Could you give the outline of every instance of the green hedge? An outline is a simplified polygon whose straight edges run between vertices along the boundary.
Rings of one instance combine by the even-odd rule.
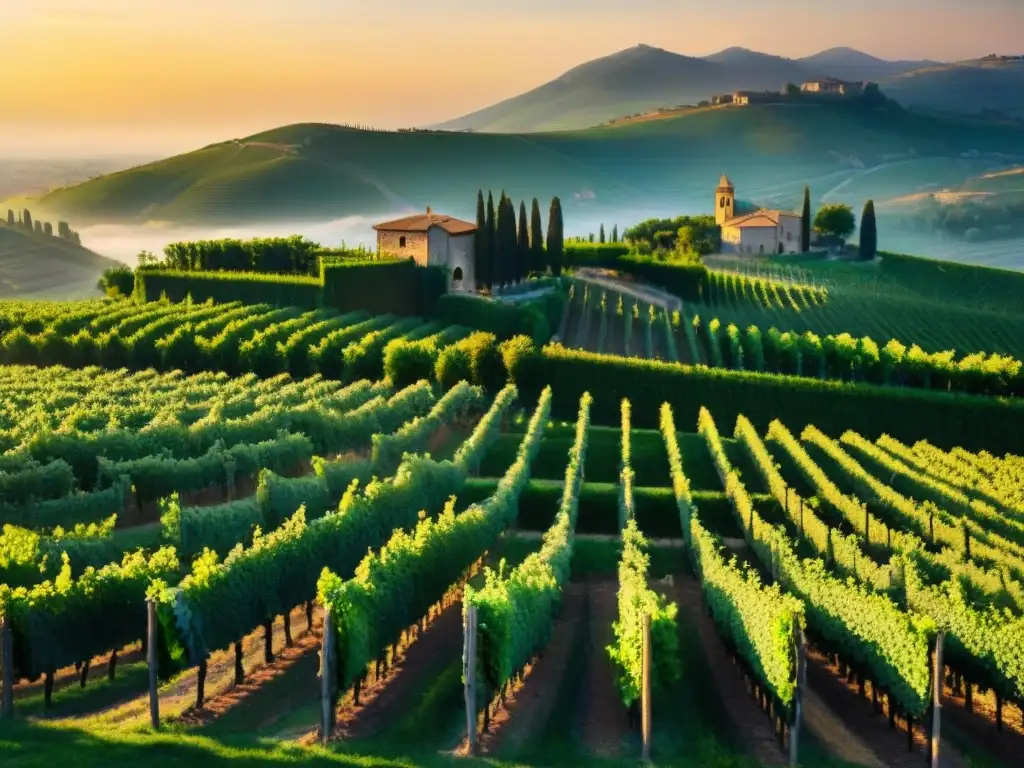
[[[595,267],[611,269],[630,274],[662,288],[686,300],[700,300],[708,275],[708,269],[701,263],[672,262],[654,257],[632,253],[628,245],[621,243],[594,244],[588,243],[567,243],[565,247],[565,261],[567,267]]]
[[[490,332],[503,340],[519,334],[528,336],[536,343],[543,343],[547,341],[560,320],[561,308],[565,303],[558,304],[560,293],[555,292],[555,298],[548,299],[548,294],[536,300],[513,303],[465,294],[447,294],[438,298],[433,315],[451,323],[469,326]],[[553,305],[558,307],[558,319],[553,326],[550,317]]]
[[[626,397],[634,404],[633,423],[639,428],[657,426],[660,403],[670,402],[679,424],[695,424],[701,406],[711,409],[723,423],[733,423],[740,414],[746,415],[759,430],[766,430],[772,419],[779,419],[796,431],[813,424],[828,434],[839,434],[850,428],[873,440],[884,433],[905,442],[926,440],[947,449],[958,445],[968,450],[987,450],[992,453],[1019,452],[1020,436],[1024,431],[1024,402],[1018,400],[829,381],[699,367],[569,350],[553,343],[540,350],[519,337],[503,344],[504,360],[523,398],[536,397],[544,386],[552,386],[554,393],[552,416],[556,419],[570,419],[580,396],[588,390],[593,397],[592,413],[595,424],[618,424],[621,398]]]
[[[217,303],[234,301],[306,308],[331,307],[345,311],[364,310],[374,314],[431,315],[438,299],[447,289],[447,273],[440,267],[417,267],[412,260],[363,260],[351,259],[327,264],[321,263],[319,276],[271,274],[258,272],[223,271],[190,271],[144,268],[136,270],[134,289],[136,299],[153,302],[163,295],[177,303],[190,295],[195,303],[212,299]]]
[[[138,269],[135,274],[135,298],[145,301],[156,301],[164,294],[172,301],[181,302],[190,294],[194,302],[203,302],[211,298],[218,303],[241,301],[251,304],[264,303],[276,306],[293,306],[305,308],[315,308],[321,306],[321,281],[314,277],[231,271],[197,272],[147,269]]]
[[[614,268],[620,258],[627,255],[631,249],[626,243],[605,243],[567,242],[564,246],[564,267],[579,267],[586,266]]]

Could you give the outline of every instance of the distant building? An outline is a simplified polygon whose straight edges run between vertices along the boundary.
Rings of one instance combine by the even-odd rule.
[[[820,79],[803,83],[800,87],[801,91],[809,93],[825,94],[847,96],[854,96],[862,94],[864,90],[864,82],[850,82],[831,78]]]
[[[715,219],[721,230],[721,249],[723,253],[763,254],[776,253],[794,253],[800,251],[801,218],[798,214],[776,210],[763,209],[737,216],[735,189],[727,175],[722,175],[715,193]]]
[[[729,104],[733,103],[733,94],[729,93],[730,94],[719,94],[712,96],[711,103],[713,105],[720,105]]]
[[[474,261],[476,224],[449,216],[435,213],[428,207],[425,214],[419,214],[375,225],[378,254],[402,258],[413,258],[419,266],[444,266],[449,268],[450,277],[449,291],[475,291]]]
[[[782,100],[782,95],[780,92],[766,91],[737,91],[732,94],[732,103],[739,105],[746,105],[760,103],[767,103],[778,102]]]

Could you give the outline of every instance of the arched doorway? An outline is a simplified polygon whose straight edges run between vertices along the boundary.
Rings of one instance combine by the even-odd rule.
[[[453,273],[452,280],[452,285],[451,287],[453,291],[461,289],[463,278],[463,271],[461,267],[456,267]]]

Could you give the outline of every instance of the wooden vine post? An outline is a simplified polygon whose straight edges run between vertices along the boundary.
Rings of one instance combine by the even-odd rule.
[[[794,647],[796,659],[796,684],[794,693],[793,718],[790,728],[789,752],[790,766],[797,766],[799,758],[799,744],[802,721],[802,696],[806,681],[806,640],[798,622],[794,621]]]
[[[478,747],[476,721],[477,708],[476,701],[477,689],[476,680],[477,618],[477,605],[470,604],[467,608],[464,623],[464,631],[463,674],[467,729],[467,739],[468,751],[471,756],[477,754]]]
[[[155,599],[147,598],[146,602],[147,608],[147,658],[149,689],[149,705],[151,726],[154,730],[158,729],[160,724],[159,711],[158,682],[157,647],[158,640],[157,635],[158,630]]]
[[[0,615],[0,686],[2,686],[2,693],[0,693],[0,716],[8,718],[13,715],[13,688],[14,684],[13,661],[13,641],[9,617]]]
[[[335,661],[335,638],[333,630],[333,621],[330,610],[325,609],[323,616],[322,638],[320,660],[321,704],[321,740],[324,745],[328,743],[334,730],[335,720],[334,691],[335,679],[334,665]]]
[[[645,762],[650,760],[651,735],[652,718],[651,705],[651,619],[650,614],[645,613],[643,617],[642,630],[642,668],[641,711],[642,743],[642,758]]]
[[[943,688],[943,654],[944,632],[940,630],[937,636],[933,662],[932,678],[933,682],[932,724],[931,735],[931,768],[940,768],[941,720],[941,700]]]

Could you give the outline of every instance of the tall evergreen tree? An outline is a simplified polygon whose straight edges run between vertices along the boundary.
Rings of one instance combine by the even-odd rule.
[[[494,270],[494,266],[496,255],[496,231],[495,208],[492,194],[489,190],[487,199],[486,214],[488,267],[486,274],[486,286],[491,290],[495,284],[496,276]]]
[[[606,242],[605,235],[605,229],[603,223],[601,223],[599,231],[599,243],[603,244]]]
[[[506,212],[506,221],[503,233],[504,243],[503,277],[505,284],[510,284],[516,281],[518,254],[518,241],[516,211],[512,199],[506,196],[505,200]]]
[[[863,211],[860,224],[859,253],[860,259],[869,260],[875,257],[877,250],[877,227],[876,218],[873,200],[868,200],[865,205]]]
[[[801,227],[801,251],[805,253],[810,250],[810,236],[812,220],[811,211],[810,194],[809,187],[805,186],[803,203]]]
[[[517,248],[516,271],[516,282],[520,282],[526,277],[529,268],[530,250],[529,227],[525,202],[521,200],[519,211],[519,222]]]
[[[15,223],[15,215],[13,210],[9,209],[7,213],[7,224],[13,226]]]
[[[48,236],[53,236],[53,225],[49,222],[45,222],[43,225],[44,234]]]
[[[615,243],[619,242],[618,230],[617,225],[613,225],[611,236],[611,242]]]
[[[543,224],[538,199],[533,197],[532,204],[530,229],[531,237],[531,245],[530,270],[541,275],[547,268],[545,257]]]
[[[549,212],[548,227],[546,244],[547,256],[552,272],[556,277],[561,275],[564,258],[564,236],[562,210],[559,198],[557,196],[552,199]]]
[[[32,230],[33,228],[33,223],[31,214],[28,209],[24,209],[23,213],[22,222],[25,229]]]
[[[507,248],[508,214],[507,197],[503,190],[496,206],[495,247],[492,256],[492,270],[495,289],[501,288],[507,282],[506,278]]]
[[[478,191],[476,219],[477,228],[474,245],[475,249],[474,262],[475,279],[478,286],[489,285],[489,268],[488,233],[485,202],[483,197],[482,190]]]

